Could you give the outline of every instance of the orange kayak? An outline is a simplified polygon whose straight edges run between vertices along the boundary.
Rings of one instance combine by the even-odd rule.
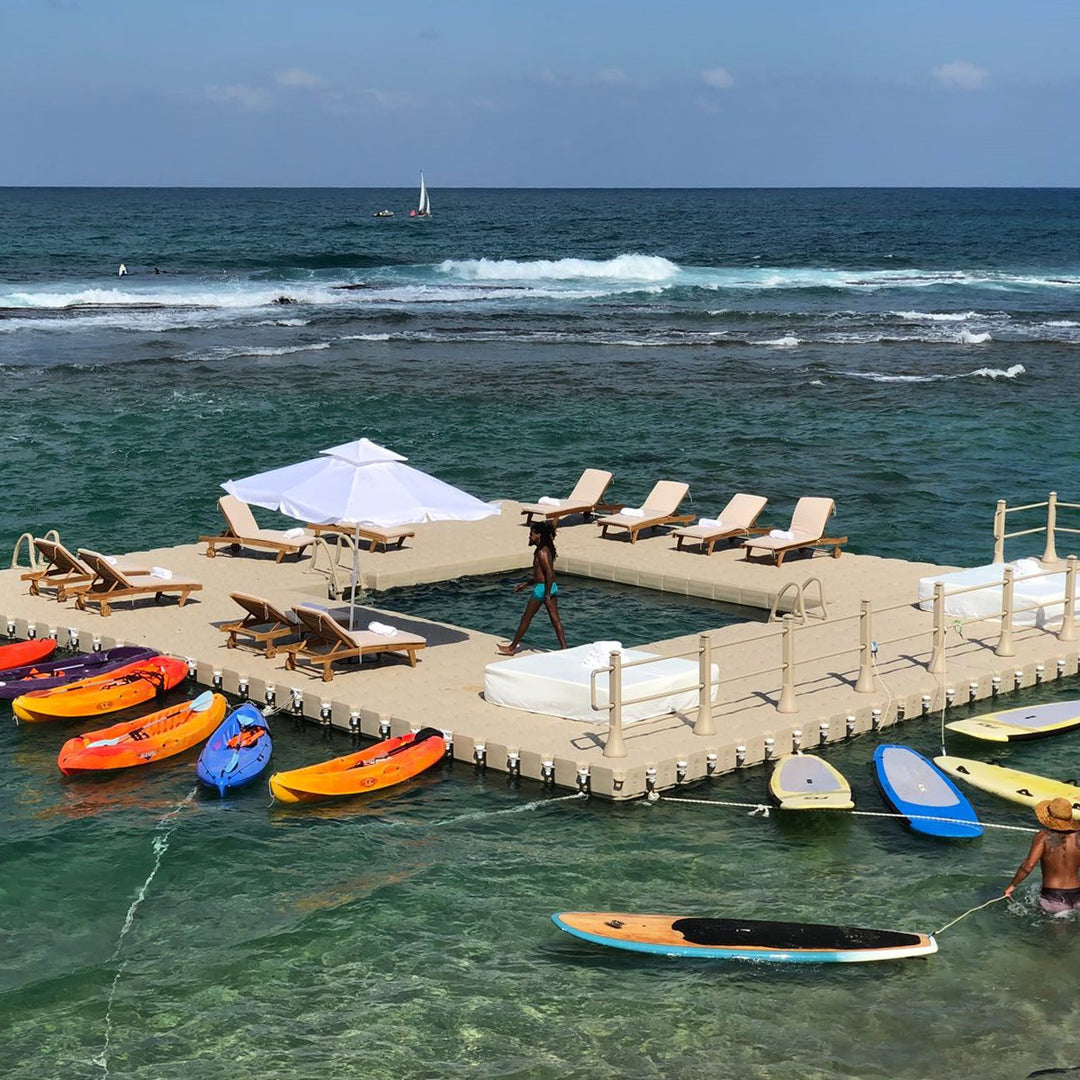
[[[173,657],[155,656],[114,670],[106,674],[95,676],[48,690],[32,691],[13,699],[12,710],[18,719],[28,722],[42,722],[57,719],[98,715],[121,710],[151,700],[158,694],[179,685],[188,674],[187,661]]]
[[[64,743],[58,757],[58,764],[62,773],[69,775],[93,771],[117,769],[147,764],[183,752],[208,738],[222,721],[228,705],[224,696],[207,691],[195,699],[125,722],[77,736]]]
[[[432,728],[424,728],[417,732],[383,741],[366,750],[295,770],[276,773],[270,777],[269,784],[272,795],[281,802],[293,803],[365,793],[406,781],[441,760],[447,752],[442,731]]]
[[[57,647],[56,638],[42,638],[16,642],[0,646],[0,672],[36,663],[52,655]]]

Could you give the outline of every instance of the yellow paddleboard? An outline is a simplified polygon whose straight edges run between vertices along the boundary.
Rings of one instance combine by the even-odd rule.
[[[851,810],[854,806],[849,783],[837,770],[822,758],[809,754],[790,754],[779,758],[769,780],[769,794],[781,810]]]
[[[1032,807],[1039,802],[1059,797],[1067,798],[1073,804],[1073,818],[1080,821],[1080,787],[1037,775],[979,761],[951,756],[939,756],[934,759],[935,764],[945,772],[979,789],[1013,802]]]
[[[1070,700],[1002,711],[950,722],[945,726],[948,730],[985,741],[1002,742],[1018,741],[1043,737],[1068,731],[1080,726],[1080,701]]]

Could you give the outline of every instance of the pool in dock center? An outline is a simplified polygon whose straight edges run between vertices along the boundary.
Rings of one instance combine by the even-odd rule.
[[[619,640],[628,645],[641,644],[748,621],[764,621],[764,611],[707,600],[559,574],[559,611],[570,646],[597,640]],[[434,584],[397,588],[374,594],[370,602],[376,606],[506,637],[512,638],[529,597],[525,590],[516,593],[513,588],[528,577],[527,569],[518,573],[461,578]],[[559,647],[545,610],[538,611],[525,637],[525,645],[541,648]]]

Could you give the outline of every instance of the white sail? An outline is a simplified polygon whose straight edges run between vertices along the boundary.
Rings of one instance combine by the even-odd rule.
[[[421,171],[420,180],[420,188],[418,210],[418,214],[422,215],[428,213],[429,201],[423,175]]]

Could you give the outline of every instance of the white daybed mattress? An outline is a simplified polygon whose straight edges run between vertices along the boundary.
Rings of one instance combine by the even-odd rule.
[[[608,709],[592,710],[590,702],[590,679],[593,669],[606,667],[606,660],[597,663],[595,645],[589,644],[561,651],[526,655],[492,663],[485,668],[484,699],[493,704],[525,711],[591,722],[607,723]],[[629,698],[662,693],[660,698],[622,707],[623,723],[627,724],[674,712],[690,713],[698,706],[698,663],[689,659],[668,658],[623,671],[623,697]],[[597,675],[597,704],[608,705],[608,675]],[[622,650],[623,663],[657,656],[652,653],[638,650]],[[718,685],[714,681],[710,700],[718,699]],[[712,679],[719,680],[719,666],[712,664]]]
[[[1007,563],[995,563],[919,579],[919,608],[932,611],[934,586],[940,580],[945,584],[945,611],[947,615],[968,619],[990,619],[999,615],[1003,605],[1003,576]],[[1058,573],[1014,584],[1014,609],[1035,607],[1030,611],[1017,611],[1012,622],[1017,626],[1041,626],[1063,617],[1066,574]],[[1016,577],[1021,578],[1042,572],[1042,568],[1036,559],[1021,559],[1012,564]],[[982,584],[988,587],[959,595],[951,595],[955,590],[970,588]],[[1076,593],[1080,598],[1080,579]]]

